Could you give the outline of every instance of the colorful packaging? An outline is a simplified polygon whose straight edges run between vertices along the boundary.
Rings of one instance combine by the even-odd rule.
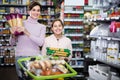
[[[9,23],[10,27],[23,27],[22,16],[21,14],[17,13],[11,13],[5,16],[8,23]],[[16,35],[14,36],[23,35],[23,32],[14,31],[16,32],[14,34]]]
[[[10,15],[7,15],[5,16],[8,23],[9,23],[10,27],[13,27],[12,20]]]
[[[13,27],[17,27],[17,14],[13,13],[10,14],[12,21]]]
[[[22,16],[21,14],[17,14],[17,26],[22,27],[23,27]]]

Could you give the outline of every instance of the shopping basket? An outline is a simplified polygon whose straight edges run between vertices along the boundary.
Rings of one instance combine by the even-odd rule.
[[[77,73],[66,61],[65,64],[66,67],[69,71],[69,73],[56,75],[42,76],[37,76],[31,73],[23,64],[23,62],[30,61],[33,57],[30,57],[26,58],[17,59],[19,60],[17,61],[19,65],[21,68],[22,69],[33,79],[36,80],[41,80],[54,79],[59,78],[72,77],[76,75],[77,75]],[[34,57],[34,59],[36,60],[40,60],[40,57]]]

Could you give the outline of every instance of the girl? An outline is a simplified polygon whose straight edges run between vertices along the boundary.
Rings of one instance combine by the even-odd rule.
[[[72,55],[72,47],[71,40],[63,35],[62,36],[62,32],[64,28],[64,26],[61,20],[59,19],[55,19],[57,20],[54,20],[52,24],[51,29],[53,33],[53,34],[46,38],[45,41],[45,42],[42,49],[42,54],[45,55],[46,55],[46,47],[58,48],[69,49],[71,52]],[[61,59],[66,59],[70,60],[72,56],[71,54],[69,57],[61,57]]]

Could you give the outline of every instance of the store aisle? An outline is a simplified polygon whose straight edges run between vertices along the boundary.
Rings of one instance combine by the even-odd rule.
[[[0,80],[18,80],[17,77],[17,76],[16,72],[15,67],[0,67]]]

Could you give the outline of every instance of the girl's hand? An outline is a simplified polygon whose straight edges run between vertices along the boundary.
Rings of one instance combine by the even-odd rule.
[[[64,61],[69,62],[71,60],[67,57],[61,57],[58,59],[62,60],[66,60]]]

